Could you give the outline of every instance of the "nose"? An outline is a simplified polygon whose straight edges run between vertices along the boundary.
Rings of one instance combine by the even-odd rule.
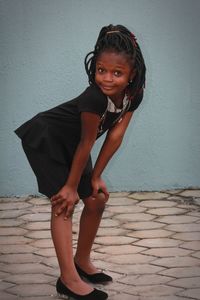
[[[113,78],[112,73],[108,72],[107,71],[105,75],[104,73],[104,81],[108,82],[112,82],[113,80]]]

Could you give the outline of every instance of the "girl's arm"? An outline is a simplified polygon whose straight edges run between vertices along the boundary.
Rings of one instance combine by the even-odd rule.
[[[116,123],[114,127],[109,130],[105,140],[99,154],[94,167],[93,172],[92,180],[93,192],[93,197],[95,197],[98,192],[99,188],[100,189],[104,190],[105,186],[104,182],[101,179],[101,175],[107,164],[117,150],[121,144],[125,133],[133,114],[133,112],[126,112],[125,114],[120,121]]]
[[[65,184],[58,193],[51,198],[53,206],[60,204],[58,209],[56,213],[58,215],[62,213],[62,211],[66,209],[66,217],[69,217],[73,210],[74,205],[77,201],[78,197],[77,190],[80,179],[87,162],[89,158],[90,152],[94,143],[96,139],[100,118],[97,114],[86,112],[81,112],[81,138],[74,155],[69,176]]]

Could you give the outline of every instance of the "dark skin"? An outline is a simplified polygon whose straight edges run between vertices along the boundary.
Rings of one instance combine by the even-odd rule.
[[[74,156],[70,174],[65,184],[59,192],[51,198],[53,207],[55,204],[57,207],[56,215],[60,215],[64,209],[66,212],[66,218],[70,216],[73,211],[74,206],[77,202],[79,198],[77,193],[77,189],[80,178],[85,166],[85,163],[89,156],[96,139],[100,118],[99,116],[93,113],[83,112],[81,115],[82,130],[81,135],[81,139]],[[121,107],[123,98],[125,94],[125,90],[130,80],[133,80],[135,72],[127,55],[110,51],[101,53],[97,60],[95,80],[97,84],[101,89],[103,93],[110,97],[110,98],[117,107]],[[93,192],[93,197],[96,196],[98,189],[101,189],[105,195],[109,195],[104,181],[101,179],[101,175],[108,162],[118,148],[121,143],[122,139],[132,115],[132,113],[126,113],[123,117],[121,123],[116,125],[109,131],[94,168],[92,180]],[[112,140],[114,136],[115,141]]]
[[[92,263],[90,257],[92,247],[102,216],[105,204],[109,197],[106,185],[101,176],[103,171],[114,154],[121,144],[125,133],[133,114],[132,112],[126,112],[120,120],[108,132],[93,169],[91,185],[92,183],[93,193],[90,197],[83,199],[84,207],[81,215],[78,242],[76,252],[74,257],[72,243],[72,217],[74,208],[79,198],[77,190],[81,175],[84,169],[92,148],[95,142],[100,121],[100,117],[96,114],[84,111],[81,115],[81,122],[82,126],[81,137],[74,156],[69,176],[64,186],[51,198],[52,204],[51,232],[61,272],[61,279],[68,288],[79,295],[86,295],[94,289],[80,278],[74,266],[74,259],[83,270],[89,274],[93,274],[99,272]],[[96,82],[105,95],[109,96],[110,98],[117,107],[121,107],[125,93],[125,89],[134,76],[134,71],[131,63],[128,59],[126,55],[113,52],[103,52],[99,57],[97,61],[96,72]],[[97,192],[101,189],[101,193]]]

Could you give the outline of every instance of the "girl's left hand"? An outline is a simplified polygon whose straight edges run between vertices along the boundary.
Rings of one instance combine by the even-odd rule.
[[[103,181],[101,177],[97,177],[99,178],[92,178],[91,182],[93,189],[92,198],[95,199],[99,191],[101,191],[105,196],[107,200],[109,197],[109,193],[106,186],[105,182]]]

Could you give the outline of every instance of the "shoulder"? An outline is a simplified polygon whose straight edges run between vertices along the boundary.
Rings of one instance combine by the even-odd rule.
[[[80,112],[86,111],[101,114],[106,110],[108,101],[107,98],[102,92],[99,87],[94,84],[93,84],[86,88],[86,89],[77,99],[78,108]]]

